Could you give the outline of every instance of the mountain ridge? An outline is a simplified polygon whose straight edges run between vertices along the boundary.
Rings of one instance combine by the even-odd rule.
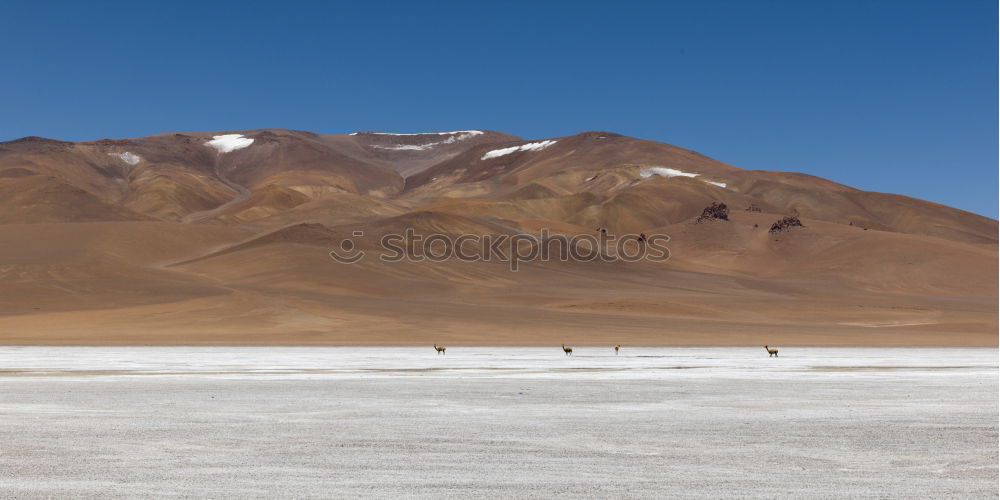
[[[0,274],[10,293],[0,294],[0,343],[415,343],[433,341],[488,343],[520,338],[524,343],[617,342],[663,344],[770,343],[913,345],[996,345],[997,320],[997,220],[903,195],[865,191],[804,173],[745,170],[677,146],[598,131],[531,141],[486,129],[410,134],[375,133],[323,134],[283,129],[160,134],[139,138],[74,142],[28,137],[0,143]],[[428,234],[537,237],[543,230],[563,238],[660,234],[669,236],[669,261],[613,262],[527,259],[515,273],[505,262],[459,260],[382,262],[380,239],[409,229]],[[345,239],[370,256],[354,264],[338,264],[328,255]],[[729,217],[701,219],[706,206],[725,203]],[[772,223],[793,216],[803,225],[772,233]]]

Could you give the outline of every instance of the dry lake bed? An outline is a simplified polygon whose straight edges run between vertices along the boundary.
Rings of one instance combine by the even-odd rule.
[[[986,348],[780,348],[780,358],[769,358],[762,347],[730,348],[624,347],[617,357],[609,347],[577,346],[574,357],[564,356],[560,347],[450,347],[444,356],[427,347],[0,347],[0,498],[242,498],[467,497],[728,498],[994,498],[998,497],[998,350]]]

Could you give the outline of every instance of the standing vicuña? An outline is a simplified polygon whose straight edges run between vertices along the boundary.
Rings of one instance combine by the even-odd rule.
[[[445,352],[447,348],[446,346],[439,346],[435,344],[434,343],[434,347],[439,354],[445,354]]]
[[[765,344],[765,348],[769,354],[769,357],[778,357],[778,349],[774,348],[770,348],[766,345]]]
[[[572,355],[573,351],[573,347],[569,347],[564,344],[563,343],[562,347],[567,356]]]
[[[619,353],[619,349],[620,351],[621,346],[622,345],[618,344],[614,346],[614,350],[617,356]]]

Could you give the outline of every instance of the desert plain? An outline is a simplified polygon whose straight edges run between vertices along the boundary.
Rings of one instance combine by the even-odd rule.
[[[989,348],[783,348],[778,358],[769,358],[761,347],[678,348],[625,346],[617,357],[609,346],[577,347],[572,357],[553,347],[453,347],[444,356],[427,347],[37,347],[0,347],[0,492],[14,498],[272,498],[277,497],[458,498],[497,496],[516,498],[989,498],[997,496],[997,351]]]

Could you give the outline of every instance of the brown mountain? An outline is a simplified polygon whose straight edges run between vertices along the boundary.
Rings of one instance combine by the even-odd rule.
[[[862,191],[805,174],[744,170],[671,145],[601,131],[529,142],[503,133],[474,130],[437,133],[321,135],[285,129],[163,135],[142,138],[75,143],[31,137],[0,144],[0,343],[508,343],[997,345],[998,221],[906,196]],[[500,256],[488,261],[437,257],[448,241],[465,235],[520,239],[518,271]],[[614,258],[651,245],[631,236],[624,246],[597,247],[593,239],[627,234],[668,235],[669,260],[626,262]],[[422,258],[390,262],[378,256],[423,248],[420,238],[441,234]],[[367,253],[357,264],[337,263],[330,251]],[[468,236],[459,249],[473,255],[483,248]],[[560,248],[574,249],[577,259],[558,259]],[[531,255],[542,248],[555,249],[550,260]],[[706,210],[712,203],[724,203],[729,210]],[[529,239],[545,230],[550,239]]]

